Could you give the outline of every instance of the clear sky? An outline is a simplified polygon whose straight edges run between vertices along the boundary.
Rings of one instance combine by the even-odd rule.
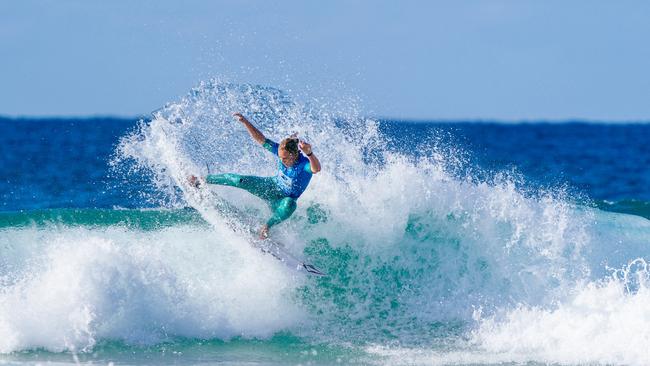
[[[232,82],[256,83],[281,88],[298,98],[359,98],[359,106],[368,116],[410,119],[491,119],[512,120],[533,119],[650,120],[650,1],[563,1],[491,0],[469,1],[364,1],[346,0],[310,1],[106,0],[0,1],[0,115],[143,115],[182,95],[199,82],[214,76]]]

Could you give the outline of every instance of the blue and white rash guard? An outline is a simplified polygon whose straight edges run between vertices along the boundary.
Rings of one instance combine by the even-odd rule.
[[[286,167],[278,157],[278,152],[279,144],[267,138],[263,145],[264,148],[271,152],[276,156],[278,163],[278,172],[274,179],[279,189],[287,196],[296,199],[305,191],[312,177],[312,172],[309,160],[301,154],[297,162],[292,167]]]

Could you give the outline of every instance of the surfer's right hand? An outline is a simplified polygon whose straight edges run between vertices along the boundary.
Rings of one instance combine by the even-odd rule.
[[[238,119],[238,121],[243,123],[244,122],[248,120],[240,113],[238,112],[235,113],[233,113],[233,116]]]
[[[199,188],[200,186],[200,181],[196,176],[192,175],[191,174],[188,178],[188,182],[191,186],[195,188]]]

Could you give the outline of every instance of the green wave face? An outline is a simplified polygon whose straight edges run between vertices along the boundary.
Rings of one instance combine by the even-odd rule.
[[[132,210],[126,209],[122,210],[100,209],[49,209],[43,210],[12,212],[0,212],[0,228],[61,226],[93,226],[97,227],[112,226],[120,226],[132,229],[149,230],[154,230],[181,224],[208,225],[195,210],[189,209],[163,210]]]
[[[249,365],[253,363],[257,365],[281,365],[294,364],[327,365],[343,364],[374,365],[382,361],[382,357],[370,354],[359,348],[313,343],[285,332],[281,332],[266,340],[250,340],[239,337],[226,341],[216,339],[208,340],[188,338],[176,338],[164,343],[149,346],[128,344],[122,341],[101,341],[94,346],[92,352],[52,352],[41,349],[4,355],[0,355],[0,361],[10,364],[32,364],[36,362],[64,364],[186,364],[212,364]]]
[[[609,201],[600,201],[596,202],[597,208],[607,211],[622,213],[640,216],[650,220],[650,202],[634,200],[624,200],[622,201],[611,202]]]

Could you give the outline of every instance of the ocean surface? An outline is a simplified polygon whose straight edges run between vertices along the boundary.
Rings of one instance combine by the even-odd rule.
[[[650,124],[528,122],[524,123],[407,121],[374,120],[355,113],[356,109],[296,103],[289,94],[275,88],[208,81],[143,118],[0,118],[0,364],[111,364],[327,365],[334,364],[389,365],[596,364],[648,365],[650,356]],[[232,228],[233,217],[214,203],[222,198],[263,222],[270,212],[261,200],[230,187],[212,187],[200,195],[186,184],[186,176],[220,172],[273,175],[274,159],[249,138],[244,128],[229,115],[236,110],[246,114],[268,137],[278,140],[296,131],[312,144],[324,167],[300,199],[294,216],[270,232],[288,251],[327,272],[327,277],[314,277],[292,269],[250,245],[251,238]]]

